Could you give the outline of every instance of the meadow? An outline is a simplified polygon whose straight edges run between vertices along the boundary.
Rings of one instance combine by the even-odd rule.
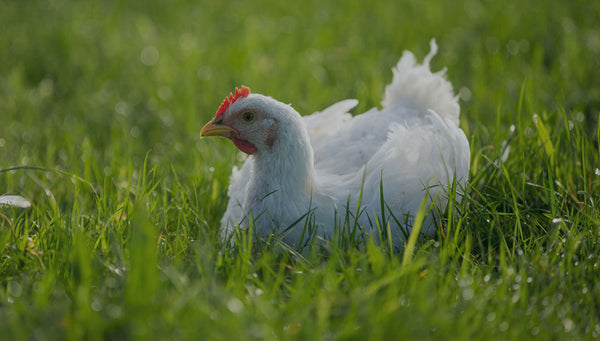
[[[21,195],[32,203],[29,209],[0,205],[0,339],[12,340],[359,339],[382,340],[409,339],[597,339],[600,332],[600,2],[579,0],[569,1],[352,1],[109,1],[0,1],[0,194]],[[438,237],[418,240],[413,252],[395,252],[370,240],[362,245],[335,244],[302,255],[253,246],[246,240],[233,246],[220,242],[218,227],[227,202],[227,186],[231,167],[242,163],[235,147],[224,139],[200,139],[199,130],[212,116],[225,95],[241,84],[292,105],[302,114],[311,114],[347,97],[360,99],[355,114],[380,105],[385,85],[392,80],[391,68],[407,48],[422,60],[435,36],[440,52],[432,61],[433,71],[444,68],[461,101],[461,125],[471,143],[471,177],[464,200],[444,212]]]

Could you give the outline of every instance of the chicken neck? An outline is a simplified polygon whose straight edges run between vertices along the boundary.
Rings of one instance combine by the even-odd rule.
[[[312,195],[316,188],[313,151],[306,128],[299,114],[295,113],[288,122],[284,120],[279,123],[277,140],[270,148],[259,150],[249,157],[253,161],[251,175],[246,194],[245,212],[253,214],[255,221],[260,218],[260,225],[274,225],[280,227],[295,220],[308,211]],[[270,232],[274,226],[266,226],[262,228]],[[263,220],[264,215],[268,215],[269,221]]]

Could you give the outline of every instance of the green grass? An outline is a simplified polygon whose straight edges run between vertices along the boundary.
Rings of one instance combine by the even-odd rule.
[[[592,1],[479,1],[327,2],[235,1],[223,5],[208,1],[81,2],[82,1],[0,1],[0,194],[20,194],[33,203],[29,209],[0,206],[0,338],[13,340],[150,339],[528,339],[591,339],[600,337],[600,169],[599,136],[600,88],[600,4]],[[199,128],[211,117],[225,95],[241,84],[279,99],[308,115],[346,97],[361,100],[357,113],[379,104],[390,70],[405,48],[423,59],[434,36],[441,50],[433,62],[434,70],[448,66],[448,76],[461,96],[461,124],[471,142],[472,172],[466,199],[448,210],[443,221],[444,230],[434,240],[420,239],[408,257],[369,242],[362,248],[332,246],[328,253],[313,249],[304,257],[266,249],[255,251],[245,242],[233,247],[220,243],[217,226],[227,201],[226,190],[231,166],[238,163],[235,148],[225,140],[199,140]]]

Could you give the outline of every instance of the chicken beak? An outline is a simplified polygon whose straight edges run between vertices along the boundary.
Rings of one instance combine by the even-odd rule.
[[[200,136],[202,137],[215,136],[219,136],[229,138],[231,133],[236,131],[234,129],[226,125],[220,124],[215,124],[214,119],[209,122],[201,129]]]

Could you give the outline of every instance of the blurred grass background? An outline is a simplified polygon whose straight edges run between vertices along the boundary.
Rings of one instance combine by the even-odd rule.
[[[600,110],[600,3],[589,1],[453,1],[449,2],[277,1],[90,1],[0,1],[0,170],[0,194],[21,194],[33,202],[31,210],[1,207],[0,331],[12,339],[247,338],[297,338],[490,337],[505,339],[533,336],[578,338],[600,336],[600,304],[597,200],[599,191],[598,118]],[[423,59],[434,36],[441,50],[432,62],[434,71],[444,67],[461,100],[461,124],[472,144],[472,197],[462,210],[471,213],[456,241],[422,245],[413,266],[405,267],[374,245],[304,262],[268,253],[253,255],[248,249],[232,254],[218,240],[216,230],[227,200],[226,189],[231,164],[238,161],[234,148],[225,141],[199,141],[199,128],[212,116],[224,96],[240,84],[293,105],[301,114],[309,114],[347,97],[360,99],[356,114],[379,104],[394,65],[406,48]],[[531,118],[536,113],[548,138]],[[45,170],[21,169],[6,171],[14,167],[39,167]],[[551,140],[552,150],[540,147]]]

